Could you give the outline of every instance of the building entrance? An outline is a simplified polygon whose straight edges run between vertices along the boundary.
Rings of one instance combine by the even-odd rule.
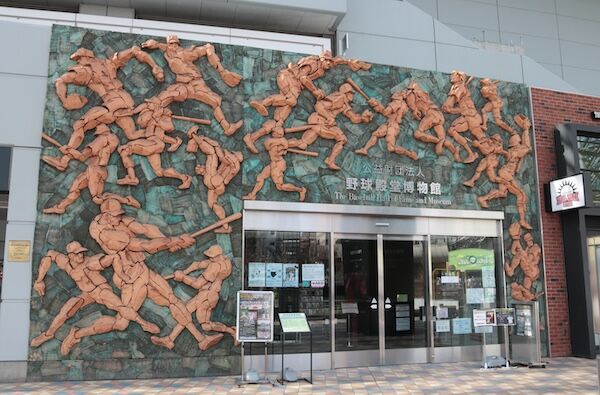
[[[425,242],[420,239],[415,240],[378,234],[370,236],[336,235],[334,242],[334,263],[335,295],[335,367],[361,365],[368,360],[370,365],[396,364],[404,362],[408,359],[419,362],[426,361],[426,348],[428,344],[426,321],[426,277]]]
[[[277,312],[305,312],[313,331],[315,368],[319,369],[396,364],[477,360],[481,358],[482,333],[472,325],[473,309],[506,307],[502,246],[502,213],[470,211],[305,204],[247,201],[244,216],[244,289],[274,290]],[[285,337],[286,360],[297,369],[308,367],[308,336]],[[267,361],[267,371],[280,369],[278,329],[274,329],[277,341],[267,349],[268,358],[264,359],[264,349],[260,348],[245,359],[256,367]],[[486,330],[487,355],[501,355],[506,334],[494,327]],[[271,280],[268,275],[277,275],[280,264],[282,273],[289,269],[293,272],[294,282]]]

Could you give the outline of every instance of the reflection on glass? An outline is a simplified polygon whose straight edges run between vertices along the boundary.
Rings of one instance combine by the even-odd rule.
[[[577,135],[577,143],[579,155],[580,167],[581,171],[589,172],[591,180],[592,192],[592,201],[597,204],[600,203],[600,138],[598,137],[583,135]]]
[[[384,250],[384,286],[385,330],[385,349],[421,347],[427,347],[426,307],[425,302],[425,253],[422,242],[406,241],[392,241],[384,240],[383,244]]]
[[[329,319],[330,314],[329,251],[329,238],[327,233],[266,231],[245,231],[244,289],[255,290],[272,290],[275,295],[275,317],[279,313],[304,312],[310,324],[313,335],[313,352],[331,352],[331,341]],[[308,353],[310,347],[308,334],[286,334],[285,353]],[[275,339],[270,349],[270,353],[280,353],[280,326],[276,318],[274,331]],[[265,353],[261,346],[247,352],[254,354]]]
[[[431,237],[432,259],[432,283],[434,314],[434,347],[480,345],[482,341],[481,331],[487,331],[486,340],[488,344],[498,343],[498,327],[473,327],[473,309],[495,308],[499,299],[498,287],[501,283],[501,270],[500,256],[496,238],[475,237]]]
[[[592,303],[593,322],[595,341],[596,347],[600,347],[600,290],[599,292],[600,284],[600,236],[588,236],[588,256],[590,275],[589,277]],[[593,231],[588,229],[588,235],[597,235],[599,231]]]
[[[335,328],[336,337],[336,351],[366,350],[379,349],[377,298],[378,294],[377,281],[377,240],[362,240],[342,239],[336,241],[334,246],[335,290],[336,303],[334,308],[337,321]]]

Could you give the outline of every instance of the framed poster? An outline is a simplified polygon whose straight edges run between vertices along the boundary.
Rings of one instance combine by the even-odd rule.
[[[283,263],[266,263],[266,287],[283,287]]]
[[[510,326],[515,325],[515,315],[514,308],[495,308],[496,321],[496,325],[501,326]]]
[[[289,287],[298,288],[299,284],[299,265],[295,263],[284,263],[283,266],[283,278],[282,287]]]
[[[274,303],[274,293],[271,291],[238,291],[237,296],[236,339],[241,342],[273,342]]]

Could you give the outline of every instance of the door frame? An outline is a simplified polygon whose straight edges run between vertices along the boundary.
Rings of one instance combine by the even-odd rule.
[[[380,273],[379,262],[383,263],[383,237],[423,237],[427,247],[426,280],[426,294],[430,304],[427,310],[428,344],[426,362],[435,362],[433,339],[433,313],[430,305],[432,300],[431,273],[432,258],[430,244],[431,236],[478,236],[495,237],[499,239],[501,254],[500,261],[504,263],[503,229],[504,211],[490,211],[394,207],[286,202],[260,201],[244,200],[242,227],[242,251],[241,288],[243,288],[245,272],[244,242],[246,230],[270,231],[317,232],[329,234],[330,252],[330,314],[331,351],[328,359],[332,369],[336,369],[335,332],[335,297],[334,242],[338,235],[368,236],[378,241],[378,294],[383,291],[383,273]],[[384,319],[384,310],[379,311],[379,362],[383,364],[385,334]],[[274,358],[273,366],[264,366],[265,370],[275,370],[279,367]],[[506,304],[506,291],[503,296]],[[356,230],[348,233],[348,229]]]

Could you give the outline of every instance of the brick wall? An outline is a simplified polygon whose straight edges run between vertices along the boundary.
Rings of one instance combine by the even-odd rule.
[[[554,132],[555,125],[561,123],[572,123],[600,125],[591,119],[591,111],[600,109],[600,98],[531,88],[539,178],[539,190],[542,207],[542,214],[543,240],[547,289],[549,325],[550,353],[552,357],[566,356],[571,355],[567,292],[561,221],[558,214],[547,213],[544,206],[543,185],[556,178],[557,174]]]

